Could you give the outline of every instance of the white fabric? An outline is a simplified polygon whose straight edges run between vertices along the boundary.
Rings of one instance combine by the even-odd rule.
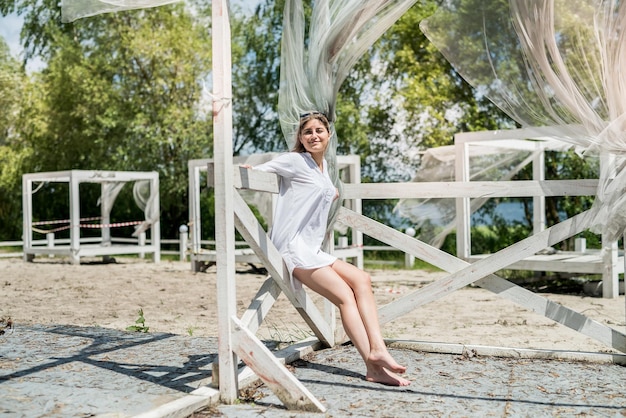
[[[553,137],[580,147],[586,155],[599,155],[610,164],[601,164],[599,184],[593,208],[596,214],[592,231],[604,233],[607,242],[620,239],[626,230],[626,200],[622,198],[626,190],[626,73],[624,63],[626,59],[626,2],[619,0],[484,0],[470,4],[464,0],[448,0],[443,2],[434,15],[421,22],[420,27],[464,79],[491,100],[523,127],[553,127]]]
[[[62,16],[62,21],[65,23],[74,21],[78,19],[98,15],[98,14],[145,8],[149,8],[156,7],[181,1],[182,0],[61,0]]]
[[[273,224],[270,233],[270,238],[281,254],[289,270],[291,284],[296,289],[301,287],[301,283],[293,278],[293,270],[297,268],[312,269],[331,265],[337,258],[321,250],[325,236],[329,212],[337,191],[329,176],[326,159],[321,171],[309,153],[289,152],[254,168],[261,171],[276,173],[281,177],[280,188],[275,210]]]

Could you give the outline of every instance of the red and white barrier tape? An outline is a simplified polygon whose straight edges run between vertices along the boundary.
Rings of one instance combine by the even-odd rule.
[[[123,222],[107,224],[79,224],[79,228],[93,229],[110,228],[139,225],[146,221],[130,221],[128,222]],[[49,230],[44,230],[37,228],[33,227],[32,230],[42,234],[53,233],[69,229],[72,227],[69,225],[60,227]],[[95,220],[101,218],[84,218],[83,220]],[[54,223],[60,223],[59,221]]]

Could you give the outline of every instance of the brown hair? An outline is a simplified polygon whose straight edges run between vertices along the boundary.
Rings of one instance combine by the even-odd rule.
[[[330,124],[325,114],[318,112],[311,112],[309,113],[301,114],[300,117],[299,127],[296,136],[295,144],[291,151],[302,153],[307,151],[301,141],[302,131],[307,122],[315,119],[320,121],[324,126],[330,134]]]

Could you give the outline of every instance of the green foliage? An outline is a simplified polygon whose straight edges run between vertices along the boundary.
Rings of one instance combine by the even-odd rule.
[[[21,235],[21,176],[25,163],[32,155],[32,148],[22,140],[16,127],[20,118],[21,109],[23,104],[27,99],[31,86],[22,67],[19,62],[10,56],[10,51],[4,40],[0,37],[0,109],[3,109],[0,113],[0,226],[0,240],[12,240]]]
[[[39,74],[32,75],[33,87],[21,104],[21,118],[14,124],[19,139],[31,153],[19,173],[75,169],[137,171],[158,171],[160,175],[162,232],[164,236],[176,236],[180,224],[187,222],[187,160],[211,156],[212,150],[212,117],[202,95],[203,83],[211,70],[210,37],[202,17],[194,17],[182,4],[138,11],[109,14],[65,24],[60,24],[58,5],[24,1],[18,3],[18,8],[26,10],[23,34],[29,54],[41,54],[48,66]],[[64,204],[54,200],[67,200],[68,196],[50,191],[49,204],[34,207],[35,219],[54,219]],[[136,208],[131,198],[117,201],[111,221],[126,220]],[[81,191],[81,199],[94,209],[99,195],[99,189]],[[51,19],[44,24],[31,14],[43,8]]]
[[[21,63],[10,57],[7,46],[0,42],[0,156],[0,239],[14,239],[21,235],[21,177],[23,173],[74,169],[140,171],[158,171],[160,175],[161,226],[163,238],[177,237],[179,226],[188,222],[187,160],[212,157],[213,147],[211,110],[202,88],[210,89],[211,54],[210,21],[210,1],[198,0],[150,9],[108,14],[61,24],[59,3],[51,0],[17,0],[0,2],[0,14],[20,13],[25,20],[22,37],[26,60],[39,56],[47,65],[40,73],[26,74]],[[419,150],[451,143],[456,132],[513,127],[513,123],[486,98],[478,96],[419,30],[419,23],[434,12],[439,0],[418,1],[359,61],[340,89],[337,105],[338,154],[357,154],[361,156],[363,182],[409,181],[419,161]],[[233,154],[286,150],[286,146],[276,115],[279,85],[280,41],[284,1],[264,0],[251,16],[243,17],[233,7],[231,16],[233,63]],[[66,186],[47,185],[38,192],[35,219],[57,219],[69,212]],[[497,222],[474,243],[485,240],[480,250],[493,249],[527,232],[529,224],[512,227]],[[547,162],[553,178],[587,178],[593,170],[574,160],[548,157]],[[200,195],[203,237],[214,235],[214,191],[204,186]],[[118,198],[112,214],[113,222],[140,218],[127,185]],[[402,223],[391,214],[395,201],[364,201],[364,213],[384,223]],[[570,198],[555,202],[549,222],[555,222],[562,213],[573,214],[588,206],[592,199]],[[100,189],[87,186],[81,189],[81,213],[87,216],[100,214],[96,204]],[[459,11],[463,19],[475,19],[482,6],[480,0],[465,0]],[[454,48],[475,48],[480,40],[473,34],[458,35]],[[443,247],[454,253],[454,236],[449,237]],[[488,22],[490,31],[497,32],[502,22]],[[510,42],[502,36],[497,42]],[[507,56],[498,63],[505,66]]]
[[[145,320],[143,310],[140,308],[138,311],[138,317],[135,322],[135,325],[128,326],[125,330],[132,332],[141,332],[146,333],[149,331],[149,327],[145,326]]]

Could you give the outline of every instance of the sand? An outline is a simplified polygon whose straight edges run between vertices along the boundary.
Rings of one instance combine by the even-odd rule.
[[[115,263],[106,264],[93,260],[74,265],[58,258],[38,257],[32,263],[15,258],[0,260],[0,326],[10,318],[15,326],[41,324],[95,326],[123,330],[135,324],[141,309],[149,332],[160,332],[197,336],[217,336],[216,266],[209,267],[205,272],[192,272],[190,263],[166,261],[156,264],[146,260],[118,257]],[[617,352],[606,345],[532,312],[481,288],[468,286],[441,299],[421,307],[383,326],[384,338],[462,344],[472,344],[505,347],[600,352]],[[446,273],[417,270],[367,270],[372,275],[377,303],[382,306],[439,278],[445,277]],[[622,332],[626,332],[626,320],[624,294],[615,300],[581,295],[543,294],[548,298]],[[257,335],[262,338],[286,343],[300,340],[312,334],[304,322],[285,297],[281,296],[270,312]],[[265,275],[256,273],[248,264],[237,265],[237,310],[240,315],[266,279]],[[313,299],[321,306],[321,299],[312,293]]]

